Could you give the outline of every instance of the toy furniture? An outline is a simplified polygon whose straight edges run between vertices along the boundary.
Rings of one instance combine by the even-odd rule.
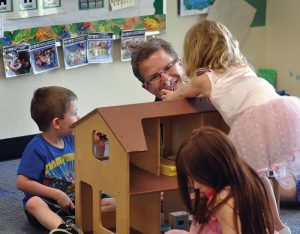
[[[75,132],[76,217],[76,223],[84,232],[103,233],[117,233],[121,234],[128,233],[160,233],[161,214],[161,192],[164,192],[163,211],[168,214],[173,211],[184,210],[178,194],[177,176],[166,176],[160,174],[160,157],[174,156],[182,142],[192,133],[193,129],[206,125],[213,126],[228,132],[228,128],[220,115],[206,98],[195,98],[188,100],[146,103],[98,108],[89,113],[74,124]],[[93,133],[96,130],[106,135],[109,142],[109,156],[99,160],[93,154]],[[116,212],[100,212],[100,192],[105,192],[113,196],[116,200]]]
[[[189,214],[187,212],[183,211],[178,211],[174,212],[171,212],[169,215],[169,223],[173,230],[174,229],[184,230],[188,231],[189,229]]]

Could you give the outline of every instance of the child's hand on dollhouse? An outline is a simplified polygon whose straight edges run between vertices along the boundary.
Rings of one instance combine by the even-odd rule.
[[[106,135],[98,131],[94,131],[93,135],[95,148],[95,152],[94,152],[97,158],[100,158],[104,156],[105,146],[105,141],[107,141],[107,139]]]
[[[103,212],[112,211],[116,209],[115,198],[104,198],[102,199],[101,200],[101,212]]]

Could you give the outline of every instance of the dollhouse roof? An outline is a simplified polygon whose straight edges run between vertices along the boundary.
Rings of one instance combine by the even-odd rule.
[[[200,112],[206,112],[215,111],[215,108],[210,104],[206,98],[192,98],[192,99],[173,101],[166,101],[143,103],[126,105],[105,107],[97,108],[76,122],[73,126],[75,128],[83,122],[88,120],[89,116],[94,114],[95,112],[100,114],[108,126],[128,153],[133,152],[146,151],[147,147],[143,129],[142,122],[145,119],[183,115],[192,114]]]

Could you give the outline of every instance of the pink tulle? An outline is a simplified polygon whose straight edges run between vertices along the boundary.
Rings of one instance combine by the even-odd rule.
[[[299,157],[300,141],[300,99],[295,97],[279,97],[279,98],[268,103],[250,108],[240,115],[237,118],[232,124],[229,136],[234,143],[240,156],[251,166],[260,173],[271,171],[274,171],[276,177],[280,181],[284,181],[287,177],[300,175],[300,161]],[[288,187],[285,183],[283,186]]]

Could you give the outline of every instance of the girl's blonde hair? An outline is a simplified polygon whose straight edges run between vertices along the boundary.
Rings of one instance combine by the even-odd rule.
[[[197,72],[203,70],[211,69],[217,72],[222,73],[226,71],[229,67],[244,64],[246,63],[246,60],[240,51],[238,41],[234,39],[230,32],[225,26],[220,23],[208,20],[203,21],[195,25],[189,30],[185,36],[184,43],[184,60],[186,64],[186,73],[189,77],[193,76]]]

